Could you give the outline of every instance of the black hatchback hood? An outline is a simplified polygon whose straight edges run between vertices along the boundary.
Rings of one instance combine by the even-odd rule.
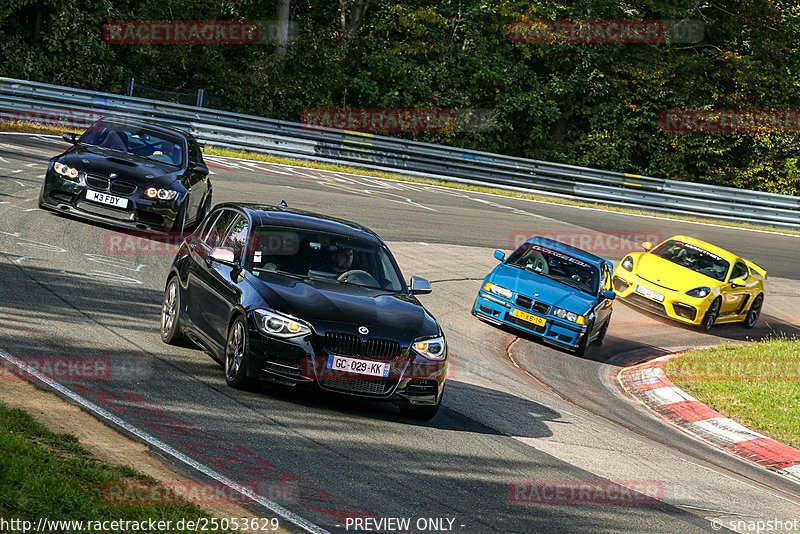
[[[437,322],[415,297],[405,294],[370,289],[333,282],[289,280],[282,276],[265,274],[270,280],[247,276],[251,283],[264,300],[266,306],[278,312],[291,315],[310,323],[319,334],[329,330],[353,331],[362,325],[370,330],[370,336],[392,339],[407,346],[417,338],[438,336],[440,330]]]
[[[134,155],[98,147],[83,145],[76,145],[56,159],[61,162],[80,171],[107,176],[112,173],[116,173],[120,180],[129,181],[143,186],[158,185],[167,185],[175,180],[182,169],[156,161],[150,161]]]

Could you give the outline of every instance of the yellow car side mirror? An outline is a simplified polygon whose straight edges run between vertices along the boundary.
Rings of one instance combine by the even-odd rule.
[[[644,250],[649,252],[652,248],[652,243],[650,242],[644,242],[640,244],[642,246]]]
[[[741,278],[736,278],[729,281],[730,285],[735,288],[738,287],[743,287],[747,284],[745,279],[740,277]]]

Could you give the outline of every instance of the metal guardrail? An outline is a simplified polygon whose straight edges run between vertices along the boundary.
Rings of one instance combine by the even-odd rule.
[[[488,185],[547,196],[684,216],[692,216],[723,221],[755,224],[800,232],[800,197],[664,179],[574,166],[361,133],[329,129],[235,113],[0,77],[0,117],[6,120],[20,117],[81,127],[86,126],[102,115],[152,121],[188,130],[207,145],[362,167],[413,176],[425,176],[454,182]]]

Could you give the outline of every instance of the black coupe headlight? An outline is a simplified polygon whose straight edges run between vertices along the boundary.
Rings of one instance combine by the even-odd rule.
[[[288,338],[307,334],[311,332],[310,328],[296,319],[273,311],[259,309],[254,311],[259,329],[267,335],[284,338]]]
[[[415,352],[430,360],[439,361],[446,359],[446,343],[444,337],[440,336],[432,339],[420,340],[412,344],[412,347]]]
[[[621,264],[622,268],[630,272],[632,272],[633,266],[633,260],[631,256],[626,256],[623,260]]]
[[[151,199],[168,200],[172,200],[178,195],[177,191],[165,189],[157,189],[153,187],[149,187],[145,192],[146,196]]]
[[[79,174],[78,170],[62,163],[56,162],[53,167],[55,172],[63,176],[72,180],[77,180]]]
[[[711,293],[711,289],[708,287],[699,287],[686,292],[686,295],[693,297],[699,298],[703,298],[707,296]]]

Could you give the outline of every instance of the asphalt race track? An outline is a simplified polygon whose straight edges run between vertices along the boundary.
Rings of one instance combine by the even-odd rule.
[[[165,276],[173,255],[154,250],[121,250],[114,229],[38,210],[36,203],[47,160],[66,146],[55,137],[2,134],[0,142],[0,355],[29,361],[54,357],[80,357],[109,365],[94,377],[57,379],[57,393],[91,411],[100,406],[107,422],[138,439],[156,439],[154,450],[177,469],[200,480],[220,479],[258,482],[259,503],[249,506],[258,514],[283,516],[280,524],[291,530],[345,532],[348,517],[410,518],[413,532],[716,532],[710,521],[800,519],[800,488],[796,483],[693,440],[624,398],[616,384],[616,369],[639,358],[673,349],[760,337],[772,333],[799,334],[800,237],[628,215],[273,164],[210,157],[215,203],[235,200],[279,203],[359,221],[382,235],[395,253],[407,278],[414,274],[431,279],[435,291],[422,299],[444,327],[451,353],[451,371],[441,412],[424,424],[403,418],[392,404],[366,404],[324,395],[304,395],[271,387],[245,392],[226,387],[220,366],[200,350],[166,346],[159,339],[159,321]],[[769,273],[764,311],[755,330],[720,325],[707,334],[648,316],[616,302],[607,340],[581,358],[476,320],[469,312],[481,280],[494,264],[492,250],[512,248],[520,236],[560,232],[595,238],[595,233],[665,237],[683,233],[716,243],[761,264]],[[549,504],[512,502],[509,486],[516,481],[563,481],[640,481],[663,489],[663,502],[652,504]],[[599,254],[618,262],[625,250]]]

